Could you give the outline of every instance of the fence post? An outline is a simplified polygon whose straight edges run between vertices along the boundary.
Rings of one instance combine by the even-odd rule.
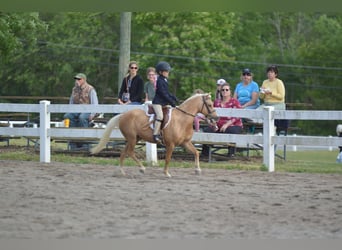
[[[39,107],[40,113],[40,129],[39,127],[40,133],[40,162],[49,163],[50,163],[51,159],[50,134],[49,136],[50,122],[50,112],[48,112],[48,105],[50,105],[50,101],[42,100],[44,101],[40,101],[40,109]]]
[[[331,146],[329,146],[328,149],[329,151],[333,151],[333,147]],[[329,134],[329,138],[332,138],[331,134],[330,136]]]
[[[293,145],[292,147],[294,152],[298,151],[297,150],[297,145]],[[292,135],[295,137],[298,135],[294,134]]]
[[[274,170],[274,162],[275,158],[274,145],[272,138],[274,135],[275,128],[274,127],[274,107],[270,106],[265,106],[263,112],[263,122],[264,120],[263,129],[263,134],[264,132],[263,141],[263,164],[268,167],[268,172],[273,172]]]
[[[149,165],[152,166],[156,166],[158,165],[157,158],[157,145],[154,143],[152,143],[146,142],[146,159]]]

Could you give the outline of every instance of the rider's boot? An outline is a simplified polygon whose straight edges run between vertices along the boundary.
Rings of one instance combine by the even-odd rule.
[[[153,137],[155,142],[157,143],[161,143],[162,141],[162,137],[161,139],[160,133],[161,121],[157,120],[155,120],[154,127]]]

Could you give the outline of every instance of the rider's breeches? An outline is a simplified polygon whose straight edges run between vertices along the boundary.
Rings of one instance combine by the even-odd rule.
[[[155,112],[156,117],[154,126],[154,130],[153,134],[156,135],[160,134],[160,130],[162,119],[163,121],[163,116],[162,105],[157,104],[153,104],[153,108]]]

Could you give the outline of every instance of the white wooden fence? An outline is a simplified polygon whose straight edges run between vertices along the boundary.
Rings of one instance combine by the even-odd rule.
[[[273,107],[266,107],[262,110],[252,110],[228,109],[216,108],[218,116],[232,116],[263,120],[263,135],[258,135],[244,134],[240,135],[234,134],[223,134],[195,132],[193,136],[193,142],[199,143],[214,144],[233,142],[240,144],[263,144],[263,162],[270,172],[275,171],[275,145],[291,145],[322,146],[337,147],[342,145],[342,137],[332,136],[327,137],[319,136],[276,136],[274,132],[274,119],[303,120],[336,120],[336,124],[342,120],[342,111],[311,111],[300,110],[292,111],[288,110],[284,111],[274,110]],[[5,136],[12,136],[39,137],[40,143],[40,162],[50,163],[51,158],[51,147],[50,142],[52,138],[101,138],[104,129],[92,129],[72,128],[50,128],[51,113],[82,112],[109,113],[120,113],[125,112],[131,109],[145,109],[145,105],[83,105],[53,104],[44,100],[37,104],[18,104],[0,103],[0,112],[16,112],[39,113],[40,120],[40,124],[39,128],[24,128],[0,127],[0,135]],[[157,161],[156,144],[146,143],[146,159],[151,164],[156,164]],[[111,138],[123,139],[122,133],[118,130],[112,130]]]

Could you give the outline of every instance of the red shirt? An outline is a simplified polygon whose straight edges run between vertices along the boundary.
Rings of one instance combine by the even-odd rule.
[[[221,100],[220,99],[216,99],[214,102],[214,107],[223,108],[235,108],[242,109],[242,107],[238,100],[234,98],[230,98],[230,100],[229,101],[225,103]],[[242,119],[241,118],[233,117],[220,117],[218,121],[217,120],[217,125],[220,129],[227,121],[231,120],[232,122],[231,126],[238,126],[243,127]]]

